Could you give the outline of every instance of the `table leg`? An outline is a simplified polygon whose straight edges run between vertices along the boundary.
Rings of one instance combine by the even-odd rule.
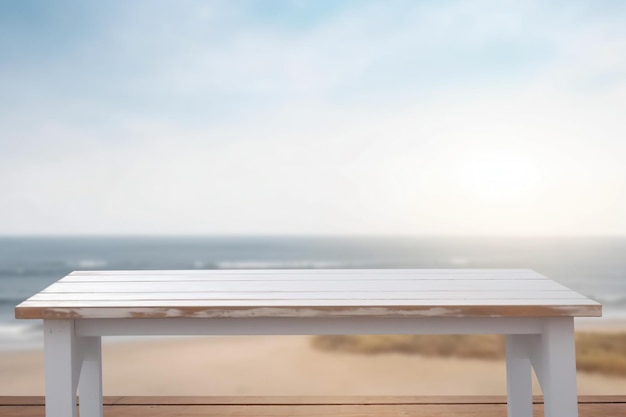
[[[74,320],[44,320],[44,345],[46,397],[45,405],[46,417],[76,417],[76,393],[82,359],[80,354],[80,350],[74,330]]]
[[[101,352],[101,337],[94,336],[94,337],[79,337],[83,360],[79,383],[79,408],[81,417],[103,417],[102,390],[102,375]]]
[[[532,369],[529,357],[529,342],[528,335],[506,335],[506,361],[507,383],[507,403],[508,417],[532,417]]]
[[[578,417],[576,374],[576,367],[574,329],[574,320],[570,317],[545,319],[542,334],[534,339],[533,346],[530,352],[531,360],[544,395],[544,417]]]

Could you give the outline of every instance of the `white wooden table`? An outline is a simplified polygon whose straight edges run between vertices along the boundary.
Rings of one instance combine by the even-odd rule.
[[[535,370],[544,395],[545,415],[551,417],[577,417],[577,397],[574,337],[574,316],[601,316],[601,305],[531,270],[513,269],[460,269],[412,270],[284,270],[126,271],[74,272],[17,306],[16,317],[20,319],[44,319],[45,338],[46,417],[75,417],[77,389],[80,393],[80,417],[102,417],[101,337],[112,335],[262,335],[329,334],[453,334],[490,333],[506,335],[508,417],[528,417],[532,416],[531,367]]]

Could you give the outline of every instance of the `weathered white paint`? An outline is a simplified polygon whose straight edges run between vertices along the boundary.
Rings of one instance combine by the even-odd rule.
[[[102,417],[101,355],[100,338],[106,335],[229,335],[290,334],[395,334],[494,333],[507,335],[507,381],[509,400],[508,417],[532,417],[532,400],[530,386],[531,363],[536,372],[544,393],[546,417],[577,417],[573,316],[598,316],[602,312],[599,304],[530,270],[316,270],[292,271],[101,271],[73,273],[16,307],[17,317],[44,318],[46,373],[46,416],[51,417],[76,417],[76,390],[80,383],[82,417]]]
[[[512,315],[511,307],[542,309],[537,314],[551,315],[598,316],[602,310],[599,304],[531,270],[476,270],[472,269],[425,270],[293,270],[227,271],[221,270],[199,271],[113,271],[75,272],[30,298],[15,309],[18,318],[133,317],[140,314],[149,317],[229,317],[257,316],[265,310],[271,315],[313,317],[321,316],[398,315],[425,316],[441,314],[500,316]],[[497,306],[505,307],[497,312]]]
[[[183,317],[198,318],[227,317],[233,318],[252,317],[411,317],[524,317],[547,316],[592,316],[597,315],[595,305],[573,307],[541,304],[517,306],[496,305],[489,307],[484,307],[483,303],[479,303],[480,310],[473,310],[471,305],[451,305],[447,308],[443,308],[446,304],[442,303],[438,306],[424,306],[418,307],[397,305],[393,307],[345,307],[341,309],[329,309],[324,306],[319,307],[293,306],[269,307],[225,307],[217,308],[213,305],[204,307],[159,307],[153,303],[153,307],[147,302],[144,307],[128,307],[120,308],[119,303],[114,303],[110,306],[72,307],[54,307],[46,306],[44,315],[36,310],[36,318],[54,319],[71,318],[142,318]],[[505,307],[514,307],[516,311],[507,311]],[[532,307],[542,307],[538,311]]]

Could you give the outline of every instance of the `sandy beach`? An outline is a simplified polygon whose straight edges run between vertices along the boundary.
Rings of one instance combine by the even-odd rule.
[[[104,395],[488,395],[505,393],[505,368],[503,361],[452,359],[400,354],[365,355],[318,351],[312,348],[309,336],[256,337],[217,337],[119,341],[105,343],[103,351]],[[41,351],[23,352],[0,352],[0,395],[40,395],[44,394],[43,355]],[[612,377],[580,372],[578,379],[579,393],[591,395],[626,394],[626,378]]]

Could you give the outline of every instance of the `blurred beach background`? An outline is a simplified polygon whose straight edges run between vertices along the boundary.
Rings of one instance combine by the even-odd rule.
[[[0,238],[0,376],[0,393],[21,394],[43,394],[42,325],[40,321],[17,320],[13,318],[13,309],[16,304],[74,270],[193,269],[376,268],[531,268],[601,302],[605,308],[603,318],[578,319],[578,329],[596,341],[598,331],[618,338],[597,342],[610,346],[587,353],[586,362],[579,362],[581,394],[626,394],[626,300],[626,238],[603,238],[371,237],[26,237]],[[147,342],[139,338],[105,338],[105,391],[111,395],[129,394],[148,395],[314,395],[504,394],[505,390],[502,345],[497,340],[463,339],[453,341],[454,349],[475,353],[456,354],[440,340],[427,340],[428,349],[420,350],[418,343],[397,338],[390,342],[374,336],[352,340],[324,337],[293,337],[150,338]],[[588,344],[578,346],[579,354],[590,349]],[[486,375],[477,381],[476,372]]]
[[[229,1],[113,0],[104,2],[26,0],[0,3],[0,395],[43,394],[42,323],[12,318],[14,305],[72,271],[111,269],[378,268],[530,268],[604,304],[604,318],[577,321],[581,394],[626,394],[626,122],[626,3],[618,1],[464,0],[427,1],[381,0],[247,0]],[[301,337],[107,338],[104,350],[104,389],[106,395],[502,394],[506,391],[501,342],[496,339],[326,338]]]

